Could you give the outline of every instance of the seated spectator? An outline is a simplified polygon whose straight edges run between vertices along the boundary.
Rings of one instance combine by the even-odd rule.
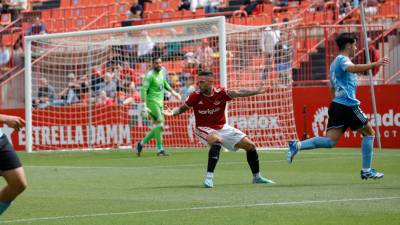
[[[182,101],[186,101],[186,100],[188,97],[195,89],[194,83],[193,76],[189,75],[189,77],[188,75],[184,81],[184,84],[180,89],[179,91],[182,97],[181,96]]]
[[[56,95],[55,90],[53,86],[49,84],[46,78],[41,78],[39,79],[39,83],[38,96],[39,100],[44,97],[45,97],[51,102],[52,102],[56,99]]]
[[[339,8],[339,17],[343,17],[344,16],[349,12],[351,11],[351,5],[350,0],[343,0],[340,5]]]
[[[178,59],[182,59],[184,55],[184,54],[182,51],[182,42],[178,41],[174,41],[172,42],[166,42],[165,45],[166,51],[164,55],[162,56],[163,60],[169,60]],[[177,35],[176,34],[176,30],[173,28],[172,28],[168,30],[169,34],[168,38],[171,40],[172,40],[176,39]]]
[[[96,103],[96,106],[110,106],[115,105],[115,101],[111,98],[107,96],[106,91],[102,90],[100,90],[98,96]]]
[[[198,74],[199,65],[199,61],[196,58],[193,52],[187,52],[184,57],[184,59],[182,67],[182,72],[187,74],[196,75]]]
[[[141,62],[150,61],[153,51],[155,44],[152,40],[147,31],[143,31],[140,36],[140,43],[138,44],[137,51],[138,62]]]
[[[192,13],[195,13],[198,5],[198,0],[182,0],[182,1],[179,6],[178,9],[179,11],[183,10],[183,9],[192,11]]]
[[[214,13],[218,11],[218,8],[217,7],[223,3],[223,0],[206,0],[204,4],[204,10],[206,14],[209,13]]]
[[[365,15],[368,16],[375,16],[377,14],[378,10],[378,1],[376,0],[369,0],[366,2]],[[378,66],[377,68],[379,68]]]
[[[213,50],[210,46],[208,42],[208,39],[204,39],[202,40],[202,44],[201,46],[197,48],[195,55],[196,58],[199,63],[200,67],[200,69],[203,68],[211,68],[214,62],[213,57]]]
[[[67,104],[71,104],[76,103],[80,101],[79,96],[80,89],[80,85],[77,79],[74,74],[75,73],[69,73],[67,77],[68,87],[64,88],[59,94],[60,99],[64,100],[64,103]]]
[[[56,99],[56,95],[54,87],[49,84],[46,78],[41,78],[39,79],[38,98],[34,100],[34,106],[41,107],[46,107],[54,103]],[[61,104],[59,105],[64,105],[62,104]]]
[[[13,47],[12,62],[12,66],[16,66],[23,65],[24,61],[24,52],[22,40],[22,35],[16,42]]]
[[[94,92],[98,91],[101,87],[102,83],[104,83],[104,77],[102,71],[101,66],[97,66],[92,69],[92,73],[90,78],[90,85],[93,92]]]
[[[274,30],[269,26],[264,29],[264,30],[262,34],[260,45],[262,51],[265,56],[266,60],[263,70],[262,75],[259,77],[263,80],[267,79],[269,74],[270,74],[270,68],[272,67],[275,48],[276,44],[279,42],[280,38],[280,31],[278,30]]]
[[[132,0],[131,3],[131,5],[129,11],[127,13],[129,19],[132,19],[141,20],[143,17],[144,8],[143,5],[139,4],[138,1],[139,0]]]
[[[100,91],[105,91],[107,96],[107,97],[111,98],[115,98],[116,93],[117,89],[117,85],[115,81],[113,80],[113,76],[108,72],[107,71],[104,77],[104,82],[101,86]]]
[[[48,31],[45,25],[40,19],[39,17],[35,17],[35,18],[32,24],[28,29],[25,34],[28,36],[31,35],[44,34],[48,33]]]
[[[249,1],[245,1],[246,7],[245,5],[244,10],[247,14],[248,15],[253,15],[258,14],[260,10],[258,5],[263,3],[263,0],[251,0]]]
[[[2,72],[8,70],[8,65],[10,61],[11,56],[11,52],[9,48],[3,45],[1,41],[0,44],[0,72]]]
[[[131,68],[130,63],[128,61],[124,61],[126,62],[123,62],[123,67],[122,67],[119,72],[121,81],[122,80],[128,80],[137,83],[138,79],[133,68]]]
[[[131,105],[136,104],[141,102],[141,100],[140,93],[136,90],[135,83],[133,82],[130,83],[129,89],[127,93],[124,102],[123,100],[123,105]]]
[[[274,57],[275,63],[275,70],[277,74],[278,78],[278,86],[280,86],[284,87],[289,82],[288,79],[288,74],[291,70],[291,66],[290,51],[287,46],[287,45],[282,42],[279,42],[275,47],[275,53]]]
[[[1,7],[4,12],[12,14],[11,15],[11,20],[14,21],[17,19],[18,19],[19,15],[22,10],[27,10],[28,8],[27,0],[3,0],[1,5],[3,6]]]

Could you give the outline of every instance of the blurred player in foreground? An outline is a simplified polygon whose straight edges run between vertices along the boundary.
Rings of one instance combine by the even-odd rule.
[[[14,149],[7,138],[7,137],[0,129],[0,170],[1,176],[5,179],[7,183],[5,187],[0,191],[0,215],[8,208],[13,200],[20,194],[24,191],[27,185],[27,181],[24,170],[18,157]],[[19,117],[0,114],[0,122],[5,124],[9,127],[18,130],[25,126],[25,121]]]

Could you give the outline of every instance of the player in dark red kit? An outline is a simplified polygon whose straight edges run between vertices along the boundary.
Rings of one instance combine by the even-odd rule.
[[[213,173],[219,158],[220,149],[223,145],[227,149],[233,151],[240,149],[246,150],[247,156],[247,160],[253,174],[253,183],[260,183],[271,184],[275,182],[265,178],[260,175],[259,166],[259,162],[255,144],[241,131],[226,124],[225,111],[227,102],[235,98],[252,96],[265,93],[267,89],[264,86],[254,90],[249,90],[245,89],[236,91],[213,87],[213,73],[206,71],[199,72],[198,83],[199,89],[195,91],[191,94],[183,105],[172,110],[165,110],[164,114],[168,116],[175,116],[183,113],[193,107],[195,117],[196,125],[195,133],[201,142],[210,146],[207,171],[206,177],[204,181],[204,186],[208,188],[213,188]]]

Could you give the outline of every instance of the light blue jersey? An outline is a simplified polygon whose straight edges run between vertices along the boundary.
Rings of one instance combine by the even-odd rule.
[[[335,96],[333,100],[334,102],[345,105],[351,107],[360,105],[360,101],[356,99],[357,75],[354,73],[346,72],[349,65],[354,65],[348,57],[343,55],[338,55],[335,59],[330,66],[330,77],[329,75],[331,87],[335,88]]]

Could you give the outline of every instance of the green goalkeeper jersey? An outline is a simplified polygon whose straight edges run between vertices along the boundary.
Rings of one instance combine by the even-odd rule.
[[[167,81],[167,71],[163,68],[158,72],[157,72],[153,69],[148,72],[144,79],[143,84],[142,82],[141,96],[142,100],[148,105],[152,104],[156,104],[160,106],[163,106],[164,100],[164,95],[165,89],[169,90],[171,88]]]

